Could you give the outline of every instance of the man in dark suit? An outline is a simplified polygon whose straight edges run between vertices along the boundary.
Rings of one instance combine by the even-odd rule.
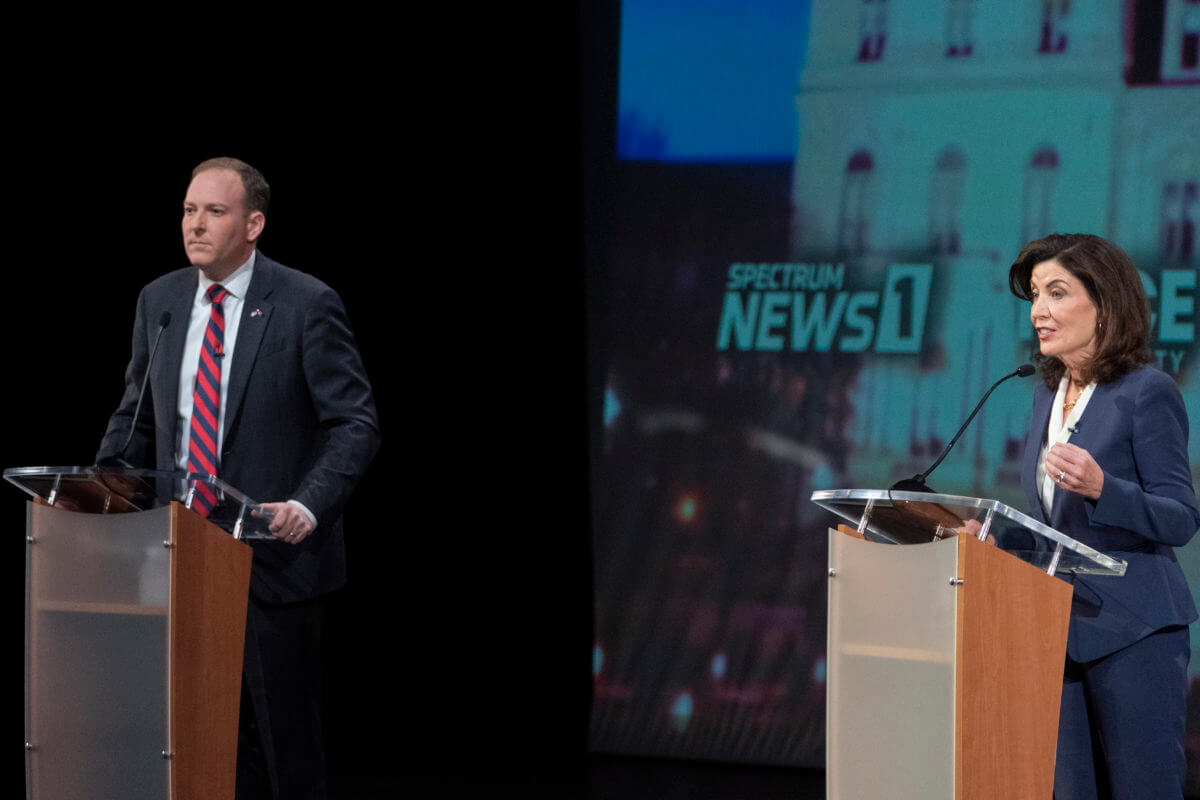
[[[211,472],[259,502],[274,515],[269,527],[274,540],[251,542],[254,552],[246,633],[238,759],[238,798],[325,798],[325,772],[320,721],[320,647],[324,596],[346,581],[341,509],[379,446],[378,424],[372,393],[340,297],[316,278],[280,265],[255,251],[264,223],[270,193],[262,174],[242,161],[221,158],[197,165],[184,202],[182,232],[191,266],[160,277],[143,288],[138,303],[124,398],[110,421],[97,461],[121,455],[135,466]],[[170,320],[150,372],[147,395],[138,419],[132,419],[151,347],[167,314]]]

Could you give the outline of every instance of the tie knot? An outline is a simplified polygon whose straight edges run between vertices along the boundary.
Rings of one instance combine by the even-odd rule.
[[[228,293],[227,289],[219,284],[214,284],[206,291],[211,303],[218,304],[222,302],[224,298]]]

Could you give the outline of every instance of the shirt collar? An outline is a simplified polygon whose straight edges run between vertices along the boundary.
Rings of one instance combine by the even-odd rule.
[[[1050,443],[1067,440],[1060,435],[1063,430],[1071,431],[1075,424],[1084,412],[1097,385],[1094,381],[1090,383],[1081,390],[1075,404],[1069,412],[1064,413],[1063,405],[1068,389],[1068,378],[1064,375],[1060,382],[1060,386],[1055,396],[1054,403],[1051,414],[1050,429]]]
[[[257,250],[255,248],[251,253],[248,259],[224,280],[220,282],[227,292],[237,298],[244,298],[252,277],[253,269],[256,259]],[[202,270],[198,270],[199,279],[198,296],[206,297],[208,289],[217,282],[208,278]]]

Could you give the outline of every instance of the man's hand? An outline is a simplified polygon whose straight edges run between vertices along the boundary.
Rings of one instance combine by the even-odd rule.
[[[283,502],[261,503],[263,509],[272,513],[274,517],[269,525],[269,530],[273,537],[291,544],[297,544],[305,539],[312,531],[312,525],[309,519],[299,507],[293,503]]]

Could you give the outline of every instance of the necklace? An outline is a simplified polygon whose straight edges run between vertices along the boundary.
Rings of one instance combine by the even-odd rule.
[[[1068,372],[1068,389],[1067,394],[1069,394],[1072,386],[1076,387],[1081,390],[1079,395],[1077,395],[1075,399],[1068,402],[1064,394],[1063,413],[1064,419],[1076,405],[1081,395],[1085,385],[1078,383]]]

